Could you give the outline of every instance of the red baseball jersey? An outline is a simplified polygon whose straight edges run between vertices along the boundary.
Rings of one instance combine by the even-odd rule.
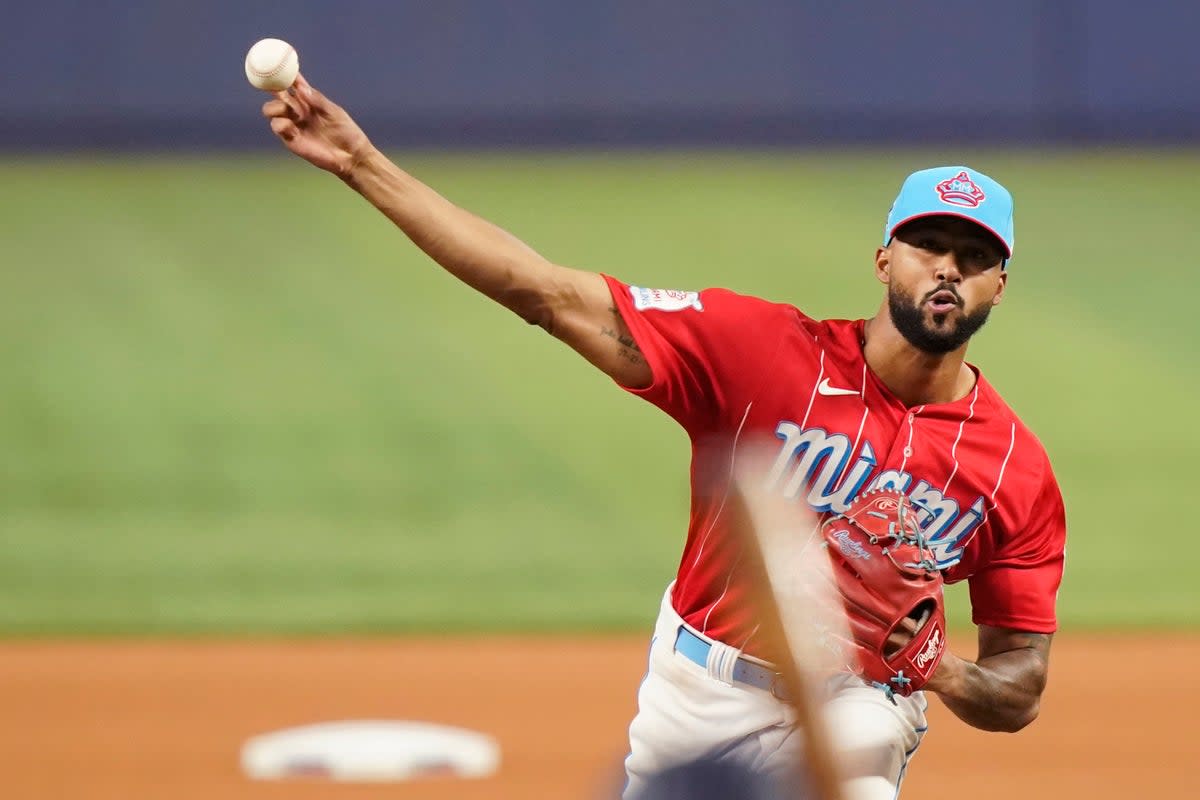
[[[1061,494],[1044,448],[978,371],[975,388],[960,401],[907,407],[868,369],[863,352],[863,320],[813,320],[794,307],[718,289],[690,292],[643,289],[606,276],[614,301],[654,374],[650,387],[632,391],[658,406],[685,427],[693,443],[691,517],[673,596],[674,608],[689,624],[711,637],[754,654],[756,626],[738,566],[740,544],[726,533],[722,484],[728,485],[731,450],[711,447],[710,442],[767,437],[778,446],[768,484],[820,513],[842,511],[863,490],[893,486],[911,497],[947,583],[968,579],[974,623],[1046,634],[1056,629],[1055,603],[1064,562],[1065,514]]]

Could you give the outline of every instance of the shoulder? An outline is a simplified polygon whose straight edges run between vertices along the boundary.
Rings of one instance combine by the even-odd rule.
[[[989,381],[980,373],[978,377],[980,396],[985,402],[997,435],[1004,434],[1009,438],[1010,458],[1020,470],[1036,478],[1039,483],[1055,480],[1049,455],[1042,441],[1032,429],[1026,424]]]
[[[654,288],[626,283],[610,276],[605,276],[613,294],[621,304],[627,304],[631,311],[654,314],[669,314],[677,312],[697,312],[696,320],[730,320],[748,323],[789,320],[811,322],[810,318],[794,306],[773,301],[721,287],[714,287],[695,290]]]
[[[769,317],[809,318],[793,305],[774,301],[722,287],[709,287],[693,293],[705,311],[715,311]],[[648,290],[638,290],[644,293]]]
[[[778,322],[790,322],[797,326],[814,339],[825,340],[857,339],[862,320],[832,319],[815,319],[793,304],[768,300],[757,296],[744,294],[725,288],[708,288],[697,293],[700,301],[706,310],[727,314],[742,315]]]

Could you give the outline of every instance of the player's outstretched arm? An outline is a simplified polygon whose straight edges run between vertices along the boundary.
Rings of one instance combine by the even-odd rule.
[[[562,340],[615,380],[628,387],[645,387],[652,381],[649,366],[630,344],[633,339],[615,307],[605,281],[599,274],[556,265],[504,230],[459,207],[398,167],[378,150],[346,111],[324,96],[299,75],[292,88],[264,104],[263,111],[274,132],[293,153],[342,179],[400,228],[420,249],[457,278]]]
[[[947,652],[940,666],[925,688],[937,693],[947,707],[961,719],[971,725],[984,730],[1014,732],[1031,723],[1038,715],[1041,697],[1046,685],[1051,635],[979,626],[979,655],[976,662],[967,661]]]

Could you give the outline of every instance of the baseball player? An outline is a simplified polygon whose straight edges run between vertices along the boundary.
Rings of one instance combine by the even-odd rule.
[[[997,181],[962,165],[915,172],[903,182],[870,265],[884,291],[880,308],[867,320],[814,320],[795,308],[724,290],[678,291],[646,288],[552,263],[504,231],[448,201],[386,159],[345,111],[301,78],[262,107],[272,129],[291,152],[334,174],[378,209],[439,265],[470,286],[566,343],[625,389],[657,405],[685,428],[694,443],[691,520],[678,573],[664,595],[631,733],[626,797],[636,797],[652,774],[694,759],[720,757],[772,774],[791,759],[795,743],[788,708],[777,699],[777,677],[762,649],[735,538],[728,535],[719,476],[730,471],[739,438],[770,436],[778,452],[763,481],[825,517],[846,512],[860,495],[892,490],[907,498],[944,581],[968,580],[979,645],[975,661],[946,651],[920,691],[898,692],[850,673],[841,677],[828,712],[851,798],[893,799],[926,729],[926,696],[932,692],[958,717],[981,730],[1016,731],[1036,718],[1045,680],[1066,539],[1062,498],[1045,450],[965,355],[969,340],[1004,297],[1013,242],[1012,197]]]

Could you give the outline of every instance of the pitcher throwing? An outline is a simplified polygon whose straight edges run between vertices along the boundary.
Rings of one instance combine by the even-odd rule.
[[[625,389],[655,404],[685,428],[693,443],[691,519],[677,576],[664,595],[631,733],[626,796],[635,798],[651,774],[700,758],[726,759],[767,774],[781,770],[796,752],[786,707],[776,698],[777,679],[763,653],[739,561],[739,541],[728,533],[724,502],[739,440],[767,437],[778,449],[761,480],[829,520],[854,508],[856,498],[878,492],[905,500],[871,512],[884,515],[882,533],[898,523],[945,582],[967,580],[979,642],[975,661],[950,653],[921,618],[912,618],[897,635],[921,639],[908,657],[909,673],[878,680],[851,669],[839,678],[828,716],[852,798],[892,800],[925,731],[926,696],[932,692],[961,720],[984,730],[1016,731],[1035,719],[1044,687],[1064,552],[1065,516],[1060,491],[1043,447],[965,355],[969,341],[1004,297],[1014,240],[1011,195],[998,182],[966,166],[937,167],[912,174],[903,182],[869,266],[884,292],[878,311],[866,320],[814,320],[794,307],[718,289],[683,291],[650,289],[552,263],[506,232],[451,203],[386,159],[343,109],[299,79],[262,108],[272,128],[290,151],[337,176],[395,223],[413,242],[452,275],[564,342]],[[896,506],[910,509],[911,520],[886,518]],[[849,557],[860,557],[853,542],[838,538]]]

